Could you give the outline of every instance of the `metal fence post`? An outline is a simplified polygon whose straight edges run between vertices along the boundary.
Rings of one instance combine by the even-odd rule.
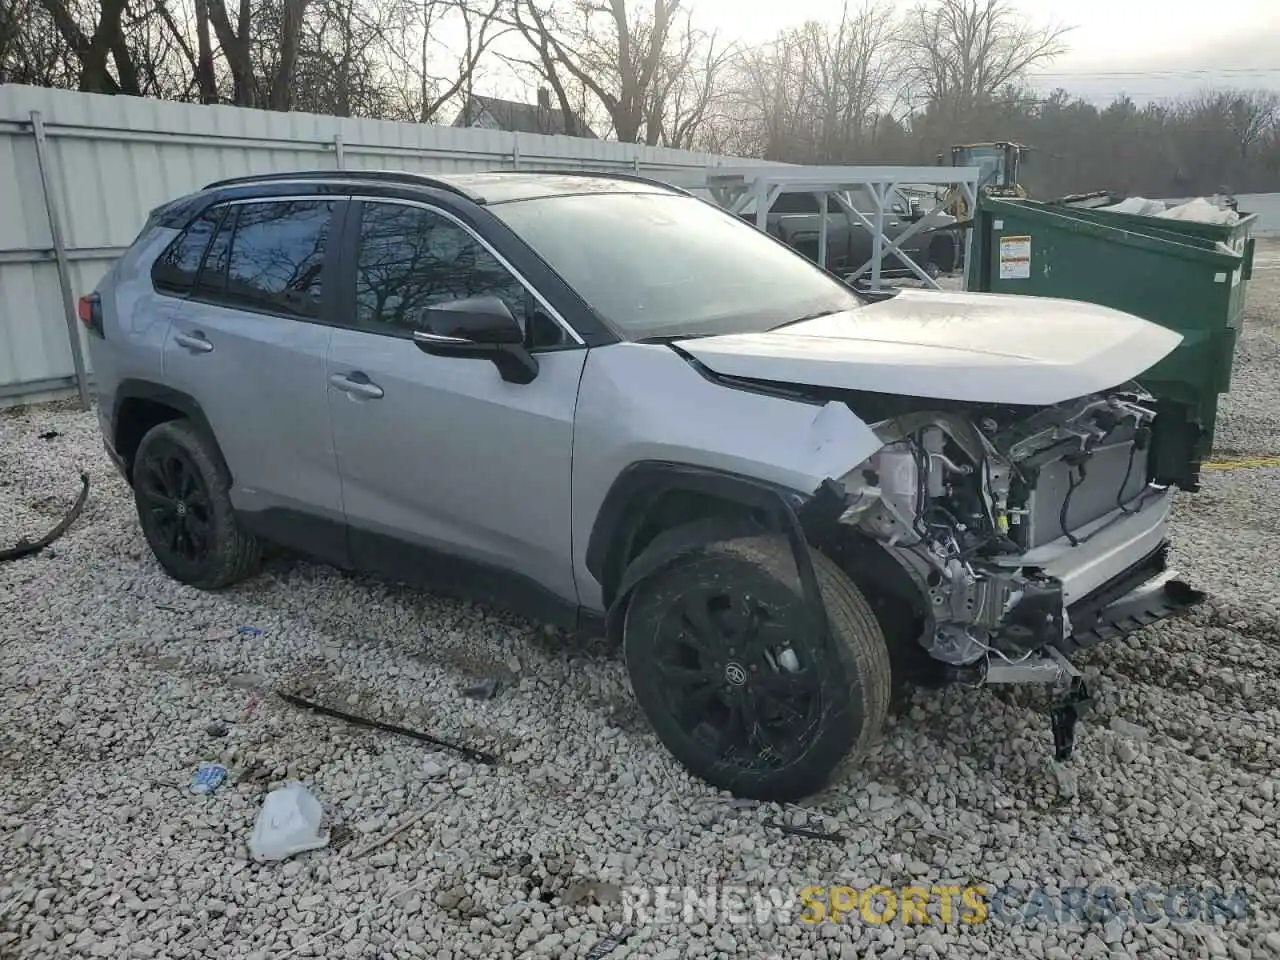
[[[970,226],[965,230],[964,249],[964,266],[962,276],[962,290],[969,291],[968,281],[973,254],[974,234],[978,220],[976,216],[977,196],[977,179],[973,181],[962,183],[960,187],[970,212]]]
[[[52,176],[47,138],[41,112],[33,109],[30,114],[35,141],[36,155],[53,245],[74,367],[78,393],[82,409],[88,410],[91,405],[87,376],[82,346],[76,301],[72,288],[66,247],[59,212],[54,181]]]
[[[882,183],[873,183],[869,185],[876,201],[876,207],[874,223],[872,278],[871,283],[872,289],[879,291],[882,287],[882,276],[883,264],[885,207],[891,185]]]
[[[336,160],[336,168],[339,170],[346,170],[345,163],[344,142],[341,134],[335,134],[333,138],[333,143]]]
[[[513,146],[512,161],[514,170],[520,170],[521,163],[518,133],[513,132]]]

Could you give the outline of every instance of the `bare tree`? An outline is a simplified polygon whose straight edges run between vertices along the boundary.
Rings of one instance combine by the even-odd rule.
[[[91,9],[92,28],[85,30],[65,0],[41,0],[43,5],[65,43],[80,61],[79,87],[81,91],[141,96],[142,92],[132,53],[126,41],[123,23],[127,0],[103,0]],[[112,61],[115,68],[114,75],[111,69]]]
[[[678,148],[690,148],[701,133],[710,112],[725,93],[722,82],[726,66],[737,53],[733,45],[720,43],[717,34],[704,32],[694,27],[691,16],[686,13],[684,26],[673,39],[670,50],[665,54],[652,86],[646,120],[648,142]]]
[[[833,26],[810,22],[794,35],[799,58],[801,96],[809,114],[818,121],[811,135],[817,159],[837,162],[863,139],[889,92],[890,83],[896,76],[896,63],[892,55],[894,26],[891,12],[885,8],[867,7],[851,13],[846,3],[839,19]]]
[[[80,62],[58,31],[41,0],[7,0],[0,3],[0,83],[16,83],[52,87],[79,86]]]
[[[196,47],[191,46],[190,21],[178,19],[186,12],[183,8],[176,14],[165,0],[155,0],[155,11],[159,19],[161,36],[172,49],[160,51],[158,57],[150,59],[153,75],[161,64],[169,66],[168,61],[178,58],[171,53],[174,47],[181,55],[181,62],[188,75],[186,82],[181,85],[181,93],[169,93],[185,99],[194,91],[200,103],[215,103],[219,100],[206,0],[195,0],[195,21]],[[166,94],[156,93],[160,97]]]
[[[232,26],[226,0],[205,0],[209,19],[213,27],[232,78],[232,102],[241,106],[254,106],[257,102],[257,87],[253,67],[251,41],[252,12],[250,0],[238,0],[236,27]]]
[[[754,130],[753,140],[742,145],[750,155],[783,160],[795,131],[795,121],[801,114],[802,87],[800,70],[801,52],[795,34],[790,32],[779,36],[770,46],[747,51],[738,65],[737,78],[736,119],[742,128]]]
[[[249,0],[239,0],[234,28],[226,0],[203,0],[232,78],[232,100],[236,105],[282,110],[290,109],[303,19],[310,0],[278,0],[254,10]],[[267,66],[261,78],[256,71],[255,51]],[[265,29],[269,23],[275,29]]]
[[[426,124],[436,118],[444,106],[463,94],[469,93],[494,43],[512,28],[501,15],[507,0],[404,0],[392,16],[390,29],[385,32],[383,50],[388,70],[394,81],[398,113],[405,118]],[[446,43],[440,38],[443,33],[460,38],[458,43]]]
[[[810,22],[781,34],[771,45],[744,55],[737,70],[738,102],[745,121],[756,128],[759,151],[769,158],[801,162],[848,162],[876,136],[880,119],[898,99],[899,64],[894,55],[895,21],[889,8],[873,6],[852,9],[846,4],[835,23]]]
[[[1051,60],[1066,50],[1064,41],[1068,28],[1054,25],[1037,26],[1027,21],[1007,0],[927,0],[910,10],[901,31],[901,46],[910,94],[918,105],[925,106],[954,121],[968,116],[981,102],[994,99],[998,91],[1021,80],[1032,66]]]
[[[1223,92],[1222,99],[1226,101],[1224,113],[1228,126],[1237,140],[1241,157],[1245,158],[1260,145],[1280,120],[1280,95],[1273,91],[1256,90],[1252,91],[1241,91],[1231,90]]]
[[[552,88],[562,115],[564,133],[570,136],[581,136],[585,132],[577,128],[581,112],[576,109],[570,90],[576,87],[575,92],[586,89],[568,70],[561,68],[559,60],[559,44],[554,41],[552,29],[554,23],[552,11],[544,11],[535,0],[514,0],[512,24],[533,50],[536,60],[523,60],[507,57],[509,63],[523,64],[533,68]]]
[[[679,125],[668,114],[668,103],[663,94],[674,92],[683,75],[689,75],[700,66],[716,71],[724,60],[716,37],[698,31],[683,13],[681,0],[514,0],[513,23],[535,53],[536,65],[554,91],[564,113],[567,129],[573,124],[569,90],[575,81],[591,93],[607,114],[615,136],[621,141],[657,144],[680,127],[685,138],[690,130],[690,105],[695,118],[711,99],[709,83],[699,93],[685,87],[681,101],[685,117]]]
[[[1058,91],[1044,98],[1027,91],[1025,73],[1063,48],[1063,29],[1034,26],[1013,12],[1013,0],[926,0],[899,18],[877,5],[889,0],[850,0],[829,19],[785,31],[767,45],[732,48],[697,27],[685,0],[0,0],[0,81],[351,116],[432,122],[448,102],[469,96],[484,81],[486,64],[499,57],[516,67],[522,81],[550,89],[572,135],[587,121],[607,137],[803,163],[926,163],[959,137],[1021,140],[1038,146],[1021,175],[1034,197],[1105,188],[1151,196],[1185,196],[1219,191],[1266,192],[1280,188],[1280,95],[1273,91],[1215,89],[1169,102],[1144,104],[1122,96],[1103,106]],[[525,41],[500,52],[496,41],[509,30]]]

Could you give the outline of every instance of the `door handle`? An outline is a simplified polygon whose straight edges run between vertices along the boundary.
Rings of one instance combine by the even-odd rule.
[[[384,392],[382,388],[371,382],[367,376],[361,372],[357,371],[348,374],[335,374],[330,376],[330,382],[335,388],[351,395],[369,399],[378,399],[384,397]]]
[[[179,333],[174,336],[175,342],[186,349],[196,353],[210,353],[214,348],[213,344],[205,338],[201,331],[195,331],[191,334]]]

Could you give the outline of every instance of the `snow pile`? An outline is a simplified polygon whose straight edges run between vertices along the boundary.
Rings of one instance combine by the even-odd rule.
[[[1119,203],[1101,208],[1112,212],[1137,215],[1150,216],[1162,215],[1168,209],[1163,201],[1147,199],[1140,197],[1130,197]]]
[[[1202,197],[1170,206],[1166,201],[1149,199],[1141,197],[1129,197],[1119,203],[1100,208],[1111,212],[1178,220],[1228,225],[1236,223],[1240,219],[1238,213],[1227,206],[1225,198],[1216,196],[1210,200]]]
[[[1237,223],[1240,217],[1235,211],[1224,205],[1220,205],[1203,198],[1197,198],[1157,214],[1160,218],[1227,225]]]

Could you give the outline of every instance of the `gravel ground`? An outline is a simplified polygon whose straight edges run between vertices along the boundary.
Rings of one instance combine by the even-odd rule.
[[[0,541],[43,533],[73,501],[82,467],[94,481],[88,507],[69,534],[41,556],[0,565],[0,956],[27,957],[665,957],[1227,957],[1243,960],[1280,955],[1280,753],[1280,670],[1275,657],[1280,576],[1269,538],[1279,532],[1280,470],[1208,472],[1203,493],[1178,503],[1176,561],[1212,598],[1189,619],[1159,625],[1091,657],[1097,706],[1082,727],[1075,760],[1056,766],[1040,701],[1032,691],[917,691],[895,714],[881,746],[861,771],[807,803],[783,808],[740,805],[685,775],[658,744],[632,702],[620,658],[597,645],[574,645],[506,615],[300,562],[280,561],[254,581],[216,596],[187,589],[162,576],[139,534],[127,491],[102,454],[94,416],[52,406],[0,414]],[[791,891],[807,885],[936,884],[985,883],[1020,895],[1100,884],[1126,897],[1145,884],[1246,892],[1247,917],[1110,919],[1106,915],[923,925],[801,922],[793,895],[773,917],[629,917],[632,935],[610,952],[632,885]],[[1227,455],[1280,454],[1280,244],[1262,247],[1232,395],[1224,403],[1219,440]],[[328,848],[278,863],[254,864],[245,846],[265,791],[293,778],[305,782],[321,801],[334,836]],[[501,756],[493,767],[412,740],[313,716],[269,695],[275,688],[304,691],[327,704],[431,732]],[[224,761],[232,775],[213,796],[193,796],[187,782],[200,761]],[[467,684],[496,676],[503,684],[493,700],[464,697]],[[826,841],[783,832],[775,823],[840,834]],[[364,847],[419,813],[422,818],[374,851]]]

